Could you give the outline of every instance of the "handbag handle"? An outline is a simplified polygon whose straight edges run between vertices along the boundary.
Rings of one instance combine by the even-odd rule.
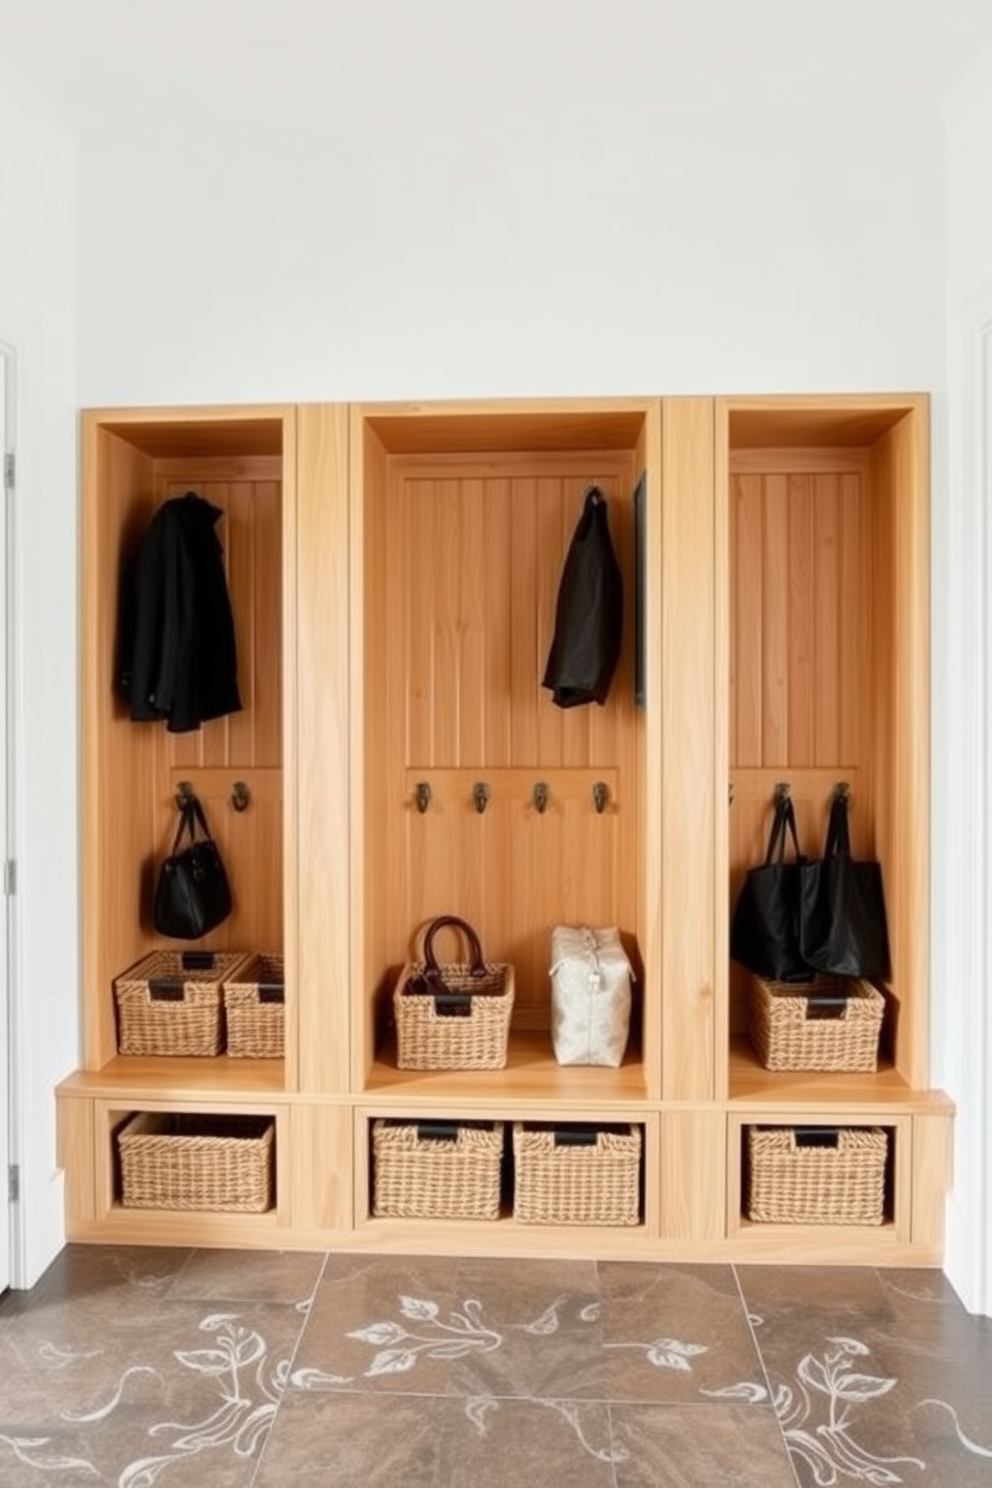
[[[482,977],[486,975],[479,939],[473,927],[463,919],[452,915],[444,915],[435,919],[429,926],[424,939],[425,976],[429,978],[441,976],[440,968],[434,956],[434,937],[439,930],[448,926],[456,927],[463,932],[469,944],[472,977]]]
[[[769,837],[765,861],[766,867],[775,861],[780,864],[784,861],[786,838],[786,829],[791,835],[796,862],[803,861],[799,845],[794,808],[791,798],[783,795],[776,802],[775,813]]]
[[[172,849],[172,856],[177,855],[184,832],[188,833],[191,846],[196,840],[196,826],[199,826],[205,840],[212,841],[212,835],[209,829],[203,809],[198,797],[191,793],[186,796],[180,811],[180,819]]]
[[[850,857],[851,851],[849,834],[848,801],[846,794],[839,792],[835,795],[831,806],[828,829],[824,853],[825,859],[835,855]]]

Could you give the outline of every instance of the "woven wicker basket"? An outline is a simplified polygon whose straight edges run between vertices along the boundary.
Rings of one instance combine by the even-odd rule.
[[[285,1039],[284,958],[280,955],[259,953],[250,957],[237,971],[236,979],[226,978],[223,984],[223,997],[227,1034],[227,1054],[232,1057],[263,1058],[283,1058]]]
[[[118,1052],[131,1055],[208,1056],[220,1054],[225,1043],[222,1016],[222,981],[237,975],[245,958],[244,953],[159,951],[151,952],[114,981],[118,1013]]]
[[[512,1133],[515,1164],[514,1217],[522,1223],[627,1226],[640,1223],[640,1168],[642,1140],[640,1127],[583,1132],[580,1144],[576,1144],[577,1129],[549,1129],[516,1122]]]
[[[503,1124],[498,1122],[477,1125],[434,1122],[408,1123],[382,1119],[373,1123],[373,1214],[378,1217],[497,1219],[500,1211],[500,1173],[503,1145]]]
[[[184,1211],[264,1212],[273,1206],[274,1122],[270,1117],[167,1113],[139,1113],[118,1133],[122,1178],[122,1201],[128,1207]]]
[[[887,1136],[880,1128],[802,1131],[791,1128],[748,1129],[749,1184],[747,1214],[752,1221],[768,1223],[878,1225],[883,1221]]]
[[[873,1072],[877,1067],[879,1041],[885,1005],[884,997],[866,981],[818,975],[809,983],[783,983],[750,977],[749,1022],[750,1041],[763,1065],[772,1070]]]
[[[397,1036],[397,1065],[402,1070],[500,1069],[506,1066],[510,1019],[514,998],[514,970],[510,964],[484,962],[478,937],[472,925],[455,915],[442,915],[433,920],[424,934],[423,960],[406,964],[393,994],[393,1010]],[[446,927],[459,931],[469,946],[470,962],[439,963],[434,954],[434,937]]]

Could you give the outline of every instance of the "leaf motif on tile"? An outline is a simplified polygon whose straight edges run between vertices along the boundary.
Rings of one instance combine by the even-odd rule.
[[[100,1349],[84,1351],[76,1351],[45,1341],[40,1344],[37,1351],[40,1359],[54,1368],[63,1369],[83,1360],[99,1357],[103,1354],[104,1350]]]
[[[101,1421],[107,1418],[121,1401],[128,1380],[133,1376],[146,1373],[161,1381],[158,1371],[148,1366],[133,1366],[125,1371],[112,1398],[104,1405],[85,1413],[78,1413],[63,1411],[61,1415],[63,1420],[81,1423],[89,1423]]]
[[[48,1446],[52,1438],[47,1437],[13,1437],[0,1434],[0,1443],[10,1447],[18,1461],[25,1465],[48,1471],[64,1471],[73,1470],[99,1478],[101,1475],[96,1467],[85,1459],[59,1454],[38,1455],[37,1450]]]
[[[902,1484],[905,1480],[896,1469],[906,1466],[925,1471],[926,1463],[910,1456],[884,1457],[869,1451],[854,1438],[851,1428],[852,1406],[868,1404],[890,1393],[899,1382],[893,1377],[871,1375],[851,1367],[851,1360],[869,1357],[870,1349],[862,1341],[844,1336],[830,1336],[824,1342],[830,1346],[821,1355],[805,1354],[796,1366],[797,1393],[785,1384],[778,1385],[772,1398],[783,1436],[794,1459],[805,1463],[819,1488],[830,1488],[844,1479],[879,1485]]]
[[[439,1305],[432,1301],[402,1295],[399,1299],[401,1313],[407,1318],[420,1321],[431,1321],[437,1318],[439,1314]]]
[[[373,1359],[370,1366],[365,1372],[366,1377],[405,1372],[413,1368],[418,1359],[415,1350],[405,1349],[386,1349],[377,1354]]]
[[[375,1345],[385,1345],[398,1343],[410,1336],[405,1330],[395,1323],[388,1321],[381,1321],[363,1328],[346,1333],[347,1337]]]
[[[548,1306],[538,1318],[529,1323],[518,1325],[525,1333],[537,1336],[545,1336],[555,1333],[559,1326],[558,1309],[568,1300],[566,1296],[561,1296]]]
[[[628,1460],[630,1455],[627,1449],[621,1445],[614,1444],[607,1447],[597,1448],[590,1443],[585,1434],[578,1406],[569,1401],[548,1399],[540,1399],[537,1403],[555,1411],[566,1419],[572,1427],[579,1442],[589,1455],[606,1463],[620,1463]]]
[[[764,1403],[768,1397],[768,1393],[765,1387],[755,1382],[741,1382],[718,1389],[701,1389],[700,1394],[712,1398],[741,1399],[753,1404]]]
[[[675,1339],[663,1338],[647,1344],[638,1342],[608,1342],[603,1344],[604,1349],[632,1349],[645,1352],[646,1360],[655,1367],[673,1369],[680,1372],[691,1372],[690,1358],[708,1352],[708,1346],[684,1342]]]
[[[289,1375],[288,1382],[295,1388],[307,1390],[319,1389],[331,1385],[341,1385],[353,1383],[353,1376],[342,1376],[330,1373],[314,1368],[302,1368]]]
[[[918,1403],[916,1409],[931,1405],[939,1407],[950,1415],[958,1440],[968,1451],[977,1456],[992,1459],[992,1449],[983,1446],[973,1441],[962,1431],[956,1411],[949,1403],[939,1399],[931,1398],[925,1398]]]
[[[580,1321],[591,1323],[599,1321],[601,1313],[601,1303],[597,1301],[588,1304],[581,1309],[578,1315]]]
[[[487,1428],[486,1416],[492,1411],[499,1408],[499,1402],[493,1397],[468,1397],[465,1403],[465,1411],[468,1418],[476,1427],[480,1435],[485,1435]]]

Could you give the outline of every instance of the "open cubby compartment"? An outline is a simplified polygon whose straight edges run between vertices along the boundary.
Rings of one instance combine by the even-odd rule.
[[[284,617],[290,600],[295,410],[273,410],[179,410],[84,413],[82,486],[84,671],[82,694],[84,1057],[86,1070],[101,1070],[117,1057],[113,980],[154,948],[282,952],[284,939],[283,818]],[[235,626],[241,710],[182,733],[170,733],[163,722],[133,722],[116,685],[120,646],[119,608],[122,583],[150,521],[164,500],[193,491],[223,511],[216,529],[222,547]],[[157,867],[170,850],[178,821],[176,792],[188,781],[202,803],[232,884],[233,914],[200,942],[162,942],[153,930],[152,903]],[[239,1078],[217,1063],[218,1082]]]
[[[170,1102],[140,1099],[132,1101],[104,1100],[94,1102],[95,1142],[95,1218],[132,1232],[136,1241],[167,1232],[188,1233],[191,1225],[202,1228],[204,1243],[214,1243],[223,1232],[264,1228],[285,1222],[286,1199],[281,1175],[287,1164],[288,1116],[282,1105]],[[160,1203],[125,1203],[121,1139],[124,1134],[140,1144],[130,1155],[138,1163],[137,1180],[142,1187],[155,1180],[155,1163],[162,1166],[163,1194]],[[180,1183],[188,1202],[172,1206],[166,1191],[170,1183]],[[211,1202],[212,1189],[219,1201]]]
[[[354,1019],[354,1087],[379,1090],[399,1079],[390,1028],[393,990],[405,964],[421,959],[423,930],[440,914],[456,914],[476,927],[486,960],[514,966],[515,994],[507,1068],[538,1064],[550,1089],[558,1079],[550,1043],[550,937],[554,924],[617,926],[635,971],[635,1011],[626,1072],[612,1072],[618,1094],[636,1064],[642,1086],[658,1090],[659,1025],[652,874],[645,869],[648,841],[646,713],[635,703],[635,489],[650,460],[650,404],[610,404],[447,406],[358,407],[352,423],[352,562],[361,599],[359,664],[352,666],[353,768],[356,779],[354,840],[365,843],[354,889],[357,1006]],[[605,705],[560,709],[540,684],[553,633],[558,586],[568,547],[592,484],[606,495],[611,536],[624,578],[624,635],[621,655]],[[454,962],[465,954],[453,931],[438,936],[437,954]],[[547,792],[543,810],[534,795],[537,785]],[[472,1079],[499,1083],[496,1071]],[[648,485],[647,503],[660,495]]]
[[[909,1090],[927,1085],[928,965],[928,469],[927,405],[924,397],[731,400],[721,405],[727,462],[728,679],[729,837],[728,921],[747,868],[764,860],[776,789],[787,785],[794,803],[803,854],[822,856],[830,804],[838,785],[849,786],[852,852],[881,862],[890,942],[891,973],[879,984],[886,996],[879,1079],[892,1070]],[[746,1050],[747,974],[730,963],[727,1036],[734,1042],[729,1094],[735,1096],[734,1069],[757,1059]]]
[[[728,1239],[749,1238],[760,1246],[762,1236],[780,1238],[786,1243],[816,1243],[817,1233],[829,1233],[836,1238],[846,1237],[854,1245],[908,1243],[913,1232],[912,1181],[913,1118],[874,1111],[839,1116],[818,1112],[796,1114],[772,1111],[730,1115],[728,1130]],[[847,1222],[829,1214],[835,1172],[847,1167],[851,1185],[879,1181],[879,1152],[872,1145],[881,1133],[883,1143],[880,1180],[881,1196],[877,1220],[865,1217]],[[779,1205],[777,1186],[782,1185],[781,1213],[764,1221],[749,1216],[753,1180],[750,1152],[752,1132],[763,1142],[779,1138],[794,1151],[778,1155],[762,1146],[760,1159],[765,1165],[758,1174],[763,1202]],[[846,1153],[847,1134],[871,1133],[863,1152]],[[845,1196],[843,1204],[866,1217],[875,1198],[862,1194],[863,1202]],[[821,1191],[815,1218],[801,1213],[810,1186]],[[811,1166],[816,1163],[827,1164],[822,1170]]]

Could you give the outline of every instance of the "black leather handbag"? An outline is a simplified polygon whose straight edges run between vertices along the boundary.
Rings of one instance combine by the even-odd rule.
[[[188,795],[180,808],[180,820],[171,854],[162,863],[157,880],[154,903],[154,924],[157,932],[167,937],[188,940],[199,939],[219,924],[232,912],[232,897],[225,867],[210,833],[202,806],[195,795]],[[183,839],[188,836],[188,844],[182,848]],[[202,835],[198,840],[197,827]]]
[[[764,863],[748,871],[736,904],[731,926],[730,955],[754,974],[775,981],[809,981],[814,973],[802,953],[800,943],[801,872],[806,861],[800,852],[792,799],[783,793],[776,798],[775,812]],[[786,834],[791,835],[794,861],[785,861]]]
[[[832,803],[823,860],[806,863],[801,869],[800,948],[803,958],[815,971],[842,977],[871,979],[884,977],[890,969],[886,914],[880,863],[873,861],[854,861],[850,850],[847,790],[838,790]]]

